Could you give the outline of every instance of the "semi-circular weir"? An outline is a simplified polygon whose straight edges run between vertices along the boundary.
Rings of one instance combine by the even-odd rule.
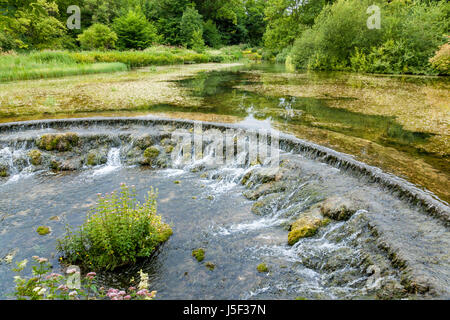
[[[394,298],[423,297],[450,298],[449,223],[450,206],[431,193],[423,190],[402,179],[360,162],[349,156],[294,137],[270,130],[250,129],[244,126],[146,117],[134,118],[98,118],[17,122],[0,125],[0,292],[3,297],[10,291],[13,284],[10,261],[38,255],[51,257],[54,265],[58,265],[55,249],[56,239],[64,234],[65,224],[80,225],[98,193],[106,193],[117,189],[122,181],[135,186],[141,198],[151,186],[159,189],[158,212],[173,226],[174,234],[153,257],[133,267],[101,274],[98,280],[106,286],[126,286],[140,268],[149,272],[151,289],[158,290],[158,298],[217,299],[289,299],[300,297],[309,299]],[[192,250],[200,247],[206,250],[205,261],[214,264],[213,271],[191,257]],[[305,237],[295,237],[297,229],[312,224],[316,227],[314,232]],[[35,229],[41,225],[49,225],[52,232],[46,236],[39,236]],[[255,267],[264,262],[270,270],[261,274]]]

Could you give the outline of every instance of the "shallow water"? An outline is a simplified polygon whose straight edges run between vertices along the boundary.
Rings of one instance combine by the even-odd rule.
[[[136,186],[138,196],[141,200],[152,185],[159,191],[158,210],[164,220],[173,226],[174,235],[161,247],[157,255],[134,266],[111,273],[99,274],[99,285],[127,288],[130,278],[137,277],[140,268],[149,273],[151,290],[157,290],[159,299],[235,299],[262,298],[273,299],[302,297],[317,298],[343,298],[358,294],[358,285],[329,287],[321,273],[300,264],[296,249],[286,245],[286,231],[279,226],[284,221],[276,217],[262,218],[250,213],[251,203],[241,195],[243,187],[231,181],[225,189],[222,183],[212,180],[200,179],[197,174],[175,169],[155,171],[138,168],[122,168],[111,164],[84,172],[58,175],[43,173],[8,182],[0,187],[1,192],[0,207],[6,209],[1,215],[0,244],[0,257],[16,250],[15,262],[36,255],[54,258],[50,260],[57,270],[59,266],[55,253],[56,239],[62,237],[66,223],[74,226],[82,224],[87,211],[96,199],[96,194],[114,191],[121,182]],[[11,292],[13,285],[12,265],[4,263],[0,268],[0,297],[4,298]],[[191,255],[192,250],[200,247],[206,250],[205,262],[212,262],[217,266],[213,272],[207,269],[203,263],[198,263]],[[329,251],[340,247],[323,238],[319,238],[312,244],[318,251],[323,245]],[[35,232],[39,225],[49,225],[52,231],[50,235],[40,236]],[[265,261],[272,271],[268,274],[257,273],[256,266]],[[360,281],[365,282],[368,277],[362,274]],[[57,215],[61,221],[50,220]],[[174,184],[175,179],[181,181],[178,185]],[[213,194],[214,200],[208,199]]]
[[[186,97],[179,97],[177,104],[143,104],[132,111],[43,115],[1,120],[7,121],[48,118],[89,117],[96,115],[112,116],[161,115],[170,117],[219,122],[239,122],[251,126],[270,126],[314,142],[355,156],[360,160],[402,177],[423,188],[432,191],[445,201],[450,202],[450,193],[446,186],[450,183],[449,136],[450,110],[448,90],[450,83],[449,79],[444,77],[394,76],[362,75],[337,72],[317,72],[288,74],[282,65],[254,64],[198,74],[188,79],[174,81],[174,85],[187,89],[197,100],[195,106],[184,104]]]

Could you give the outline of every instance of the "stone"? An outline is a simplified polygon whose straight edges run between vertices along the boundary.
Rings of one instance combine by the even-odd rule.
[[[28,155],[30,158],[30,163],[35,166],[38,166],[42,164],[42,155],[40,151],[35,149],[28,151]]]
[[[72,148],[78,145],[79,141],[79,136],[75,133],[68,132],[63,134],[45,134],[38,138],[36,142],[38,148],[42,150],[63,152],[72,150]]]
[[[355,203],[350,200],[346,198],[334,197],[330,197],[324,201],[321,207],[321,211],[324,216],[338,221],[347,220],[355,213],[358,209]]]
[[[320,227],[325,225],[329,223],[329,219],[325,219],[321,214],[319,208],[316,208],[311,211],[306,212],[301,215],[299,219],[294,222],[291,226],[291,230],[288,235],[288,244],[292,246],[296,243],[302,238],[314,236],[317,232]]]

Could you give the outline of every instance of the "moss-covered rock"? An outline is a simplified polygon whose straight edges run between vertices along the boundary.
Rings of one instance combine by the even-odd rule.
[[[215,268],[216,267],[214,263],[210,262],[207,262],[206,264],[205,262],[205,266],[211,271],[213,271]]]
[[[99,165],[104,164],[107,162],[107,149],[99,148],[101,149],[94,149],[89,151],[84,160],[84,163],[89,166],[95,166]]]
[[[79,141],[79,136],[75,133],[68,132],[63,134],[45,134],[37,140],[37,144],[38,148],[42,150],[63,152],[72,150],[72,148],[78,145]]]
[[[39,235],[43,236],[49,234],[51,231],[49,227],[47,226],[39,226],[36,231]]]
[[[302,214],[300,218],[294,222],[291,226],[291,230],[288,235],[288,244],[292,246],[296,243],[302,238],[314,236],[317,232],[320,227],[326,225],[331,221],[328,219],[323,217],[320,213],[319,209],[315,208],[314,210]]]
[[[160,154],[160,150],[155,146],[152,146],[146,149],[145,150],[143,155],[145,163],[149,165],[151,165],[159,155]]]
[[[4,177],[3,178],[10,176],[9,175],[8,169],[4,167],[0,167],[0,177]]]
[[[262,263],[258,265],[256,269],[257,269],[257,271],[261,273],[265,273],[269,272],[269,269],[267,265],[265,264],[267,263]]]
[[[134,145],[138,147],[142,150],[148,149],[150,147],[155,143],[154,140],[154,139],[151,135],[147,134],[145,134],[139,137],[134,141]]]
[[[336,220],[340,221],[344,220],[348,220],[358,209],[355,203],[346,198],[332,197],[325,200],[321,206],[321,211],[324,216]]]
[[[55,171],[60,171],[61,169],[61,162],[58,160],[53,159],[53,160],[50,161],[50,169],[54,170]]]
[[[205,250],[201,248],[199,248],[192,251],[192,256],[199,262],[203,261],[205,256]]]
[[[42,153],[38,150],[34,149],[30,151],[29,150],[28,155],[30,159],[30,163],[35,166],[38,166],[42,164]]]

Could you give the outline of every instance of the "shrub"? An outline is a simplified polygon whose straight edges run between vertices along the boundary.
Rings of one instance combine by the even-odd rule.
[[[87,219],[76,233],[69,228],[65,238],[58,240],[58,251],[62,253],[64,261],[73,264],[78,264],[82,266],[97,269],[113,269],[117,267],[135,263],[138,258],[150,257],[157,247],[171,236],[172,232],[171,227],[161,221],[161,217],[157,215],[156,194],[152,188],[143,204],[139,203],[136,199],[136,193],[134,187],[129,188],[126,184],[121,184],[120,191],[103,196],[99,194],[97,204],[93,210],[87,215]]]
[[[440,74],[445,75],[449,75],[450,73],[450,43],[445,43],[447,44],[442,45],[436,53],[434,57],[430,58],[429,62],[430,62],[434,69],[436,69]]]
[[[148,47],[153,43],[158,42],[159,38],[155,26],[148,21],[142,13],[133,11],[129,11],[127,15],[121,16],[114,21],[113,28],[118,36],[118,46],[122,49],[144,49]]]
[[[448,15],[450,4],[442,1],[436,2],[428,2],[416,1],[412,2],[398,1],[387,2],[375,1],[381,8],[381,29],[369,29],[366,25],[367,18],[366,9],[374,2],[370,0],[338,0],[331,5],[325,6],[312,27],[304,31],[296,41],[290,54],[297,69],[305,68],[323,70],[347,70],[351,68],[356,71],[384,73],[403,73],[422,74],[433,73],[429,60],[433,55],[435,51],[442,43],[442,34],[448,31]]]
[[[117,34],[113,31],[107,26],[102,24],[96,23],[91,26],[80,35],[78,36],[78,40],[82,48],[90,50],[95,49],[99,49],[103,50],[110,49],[114,48],[117,40],[118,39]]]

